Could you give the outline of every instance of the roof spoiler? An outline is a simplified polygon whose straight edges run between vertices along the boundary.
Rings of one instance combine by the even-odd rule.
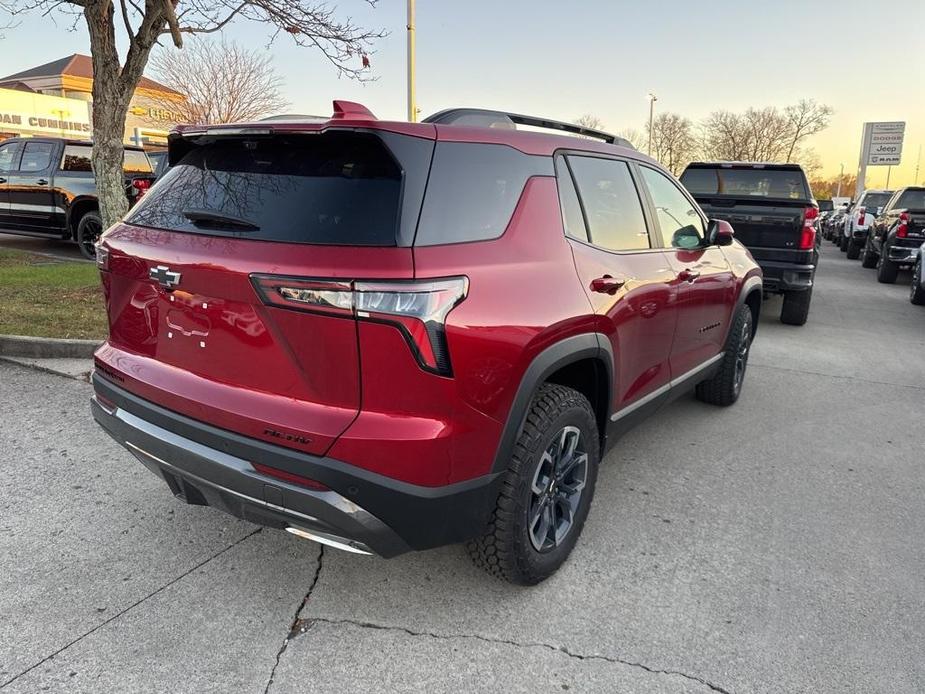
[[[454,124],[481,127],[511,127],[516,124],[569,133],[603,141],[607,143],[635,149],[628,140],[606,132],[571,123],[540,117],[484,109],[468,108],[453,108],[438,112],[427,117],[421,122],[448,125]]]

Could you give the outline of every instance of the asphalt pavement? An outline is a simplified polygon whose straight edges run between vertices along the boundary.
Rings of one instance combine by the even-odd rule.
[[[594,505],[579,545],[562,571],[536,588],[519,588],[500,583],[472,567],[460,547],[452,547],[385,560],[341,553],[276,531],[260,529],[207,508],[183,506],[159,481],[98,429],[88,413],[88,384],[0,361],[0,691],[12,692],[538,692],[923,692],[925,682],[925,310],[907,302],[908,272],[888,286],[826,243],[808,325],[798,328],[778,323],[780,299],[766,301],[741,401],[723,410],[684,397],[623,438],[601,469]]]
[[[28,236],[12,233],[5,233],[0,228],[0,249],[11,249],[27,251],[59,260],[91,262],[82,256],[76,243],[58,238],[50,238],[46,236]]]

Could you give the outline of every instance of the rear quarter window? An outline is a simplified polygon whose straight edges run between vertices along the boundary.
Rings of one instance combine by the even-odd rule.
[[[170,168],[125,220],[132,224],[200,234],[238,236],[260,240],[318,244],[391,246],[396,244],[396,231],[402,192],[402,171],[381,141],[373,135],[337,132],[316,135],[221,140],[195,147]],[[221,223],[221,216],[250,223],[250,230]],[[204,220],[199,212],[214,214],[213,218]]]
[[[423,246],[489,240],[500,237],[507,227],[528,179],[535,175],[554,176],[552,158],[528,155],[506,145],[445,142],[437,142],[417,233],[415,245]]]

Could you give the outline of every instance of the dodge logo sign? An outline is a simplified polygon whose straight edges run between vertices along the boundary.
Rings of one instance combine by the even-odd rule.
[[[172,289],[179,285],[181,277],[180,273],[170,270],[168,266],[159,265],[150,269],[149,273],[149,277],[166,289]]]

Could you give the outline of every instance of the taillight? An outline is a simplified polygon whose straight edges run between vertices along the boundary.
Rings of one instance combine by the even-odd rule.
[[[909,214],[906,212],[901,212],[899,216],[899,223],[896,229],[896,238],[906,238],[908,234],[908,230]]]
[[[153,182],[149,179],[132,179],[132,185],[135,191],[135,196],[136,200],[141,198],[150,188]]]
[[[858,211],[858,215],[859,215],[857,224],[862,227],[865,223],[866,215],[866,208],[862,207]]]
[[[814,225],[814,220],[819,216],[818,208],[812,206],[804,208],[803,215],[803,223],[798,248],[802,250],[808,250],[813,248],[815,244],[815,239],[816,231]]]
[[[414,281],[352,281],[322,280],[255,274],[250,277],[264,303],[285,308],[374,322],[386,323],[395,327],[403,334],[420,366],[426,370],[445,376],[452,376],[445,332],[446,315],[465,298],[468,288],[468,278],[459,277]]]

